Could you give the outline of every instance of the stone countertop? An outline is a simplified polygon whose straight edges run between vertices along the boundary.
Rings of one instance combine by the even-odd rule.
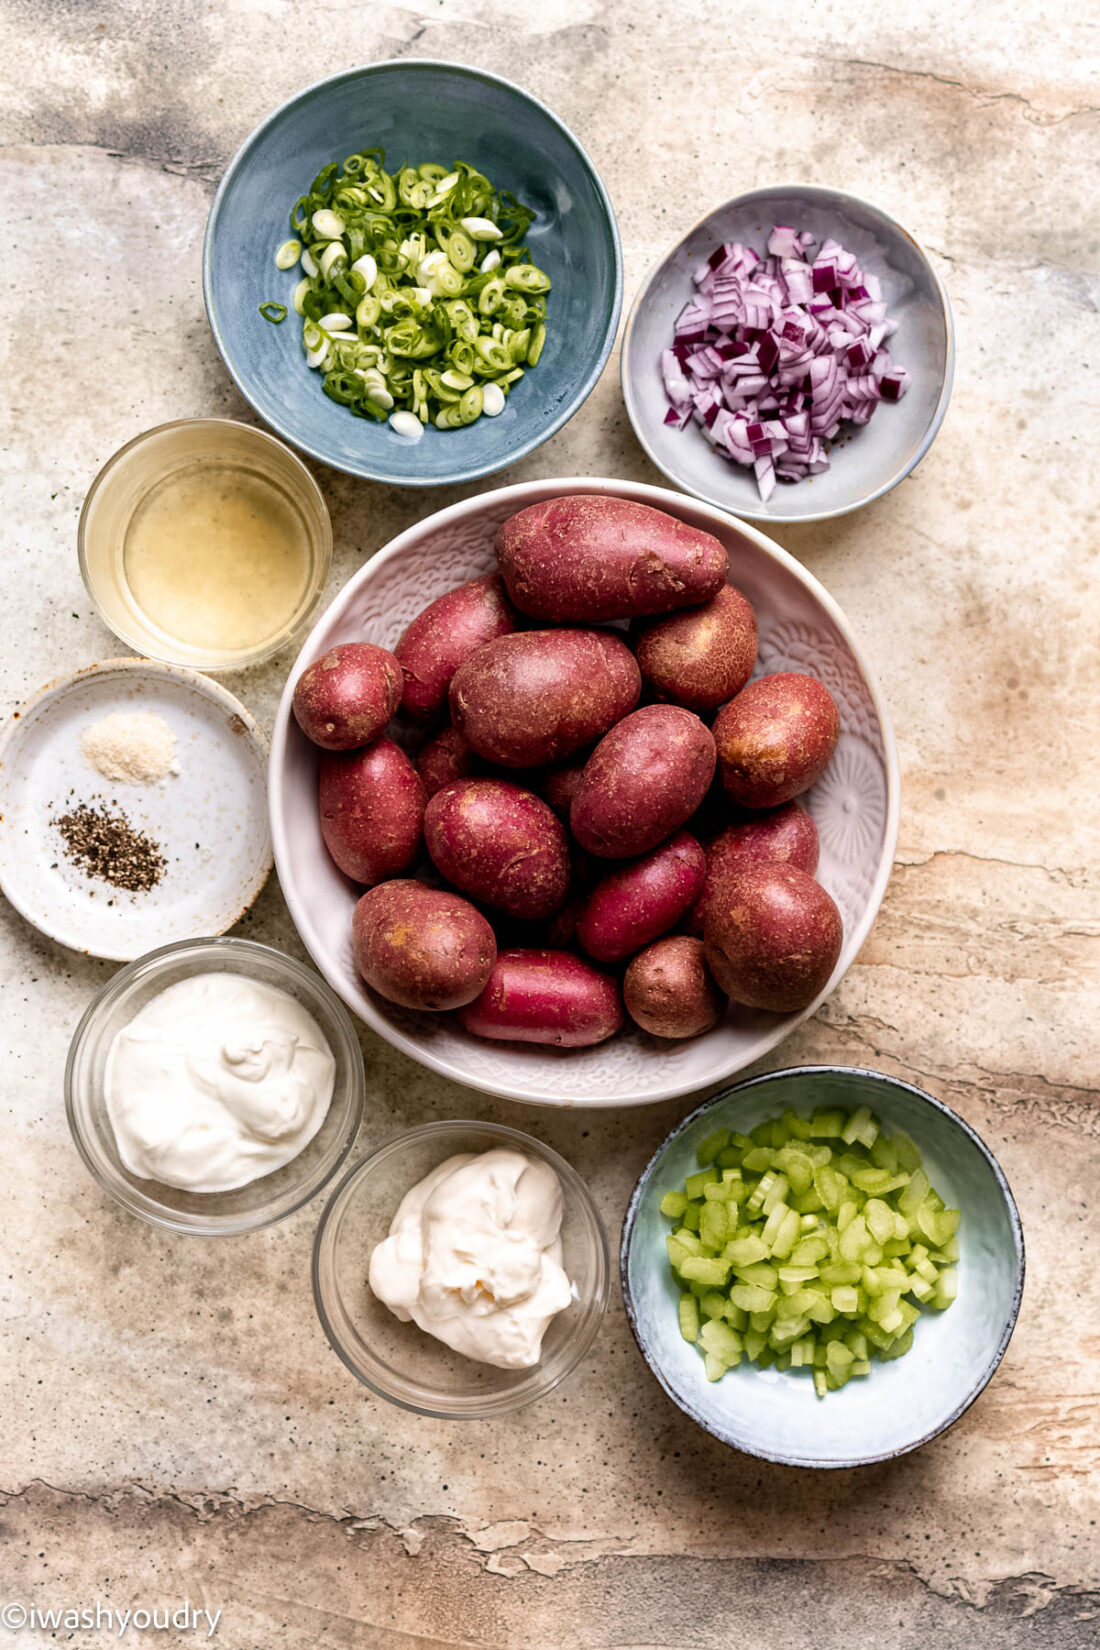
[[[302,84],[354,62],[405,54],[460,59],[521,79],[579,133],[606,179],[623,229],[628,303],[650,262],[706,209],[736,192],[792,177],[850,188],[898,216],[929,248],[950,289],[959,333],[955,393],[940,439],[909,481],[862,515],[777,533],[848,612],[892,705],[904,773],[899,858],[878,924],[840,990],[768,1063],[868,1063],[926,1086],[961,1111],[1001,1157],[1026,1223],[1030,1273],[1019,1327],[998,1377],[953,1431],[899,1463],[826,1475],[774,1468],[723,1449],[666,1402],[639,1359],[616,1301],[593,1356],[552,1398],[503,1422],[449,1425],[390,1409],[359,1388],[328,1349],[309,1300],[309,1257],[317,1204],[267,1233],[216,1243],[176,1240],[136,1224],[98,1191],[71,1148],[60,1080],[73,1023],[113,967],[46,942],[0,901],[8,1033],[0,1096],[9,1166],[0,1287],[2,1596],[28,1603],[222,1609],[215,1642],[227,1647],[725,1647],[1086,1647],[1100,1635],[1097,1553],[1097,1269],[1086,1233],[1100,1162],[1096,843],[1095,377],[1097,333],[1095,30],[1085,10],[1054,19],[1040,2],[775,8],[598,0],[335,0],[308,6],[282,0],[9,1],[0,28],[9,235],[4,496],[6,646],[0,659],[4,712],[44,681],[122,650],[90,612],[75,560],[81,498],[102,460],[141,428],[191,412],[249,417],[218,360],[202,311],[199,243],[217,176],[251,126]],[[413,1121],[462,1113],[512,1121],[561,1149],[593,1186],[614,1239],[634,1176],[688,1101],[633,1112],[564,1114],[497,1103],[436,1079],[363,1031],[370,1094],[361,1151]],[[572,424],[501,481],[581,472],[659,481],[630,435],[613,364]],[[322,473],[337,538],[331,592],[396,531],[472,488],[425,496]],[[274,878],[239,931],[302,955]],[[228,682],[269,725],[287,659]],[[110,1635],[57,1633],[54,1642],[107,1644]]]

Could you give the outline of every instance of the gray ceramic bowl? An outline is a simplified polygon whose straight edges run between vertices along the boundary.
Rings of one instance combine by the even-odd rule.
[[[1018,1315],[1024,1280],[1024,1246],[1019,1216],[1004,1173],[977,1134],[947,1106],[911,1085],[875,1071],[828,1066],[795,1068],[749,1079],[703,1104],[671,1133],[644,1169],[627,1210],[620,1255],[621,1285],[628,1318],[645,1360],[668,1395],[700,1426],[739,1450],[782,1464],[827,1468],[865,1465],[902,1455],[941,1433],[962,1415],[989,1382],[1004,1355]],[[902,1129],[917,1143],[932,1183],[950,1205],[961,1210],[958,1301],[947,1311],[921,1314],[910,1353],[891,1362],[873,1360],[870,1374],[819,1400],[805,1371],[758,1370],[745,1362],[713,1384],[707,1381],[699,1351],[680,1336],[677,1318],[678,1293],[664,1251],[670,1222],[659,1213],[660,1198],[697,1167],[696,1148],[706,1133],[723,1124],[742,1132],[790,1107],[801,1113],[818,1106],[852,1108],[867,1105],[889,1130]]]
[[[213,334],[226,366],[241,392],[270,427],[315,458],[357,476],[403,485],[439,485],[476,480],[524,457],[562,427],[594,388],[615,339],[622,298],[621,254],[615,216],[600,178],[578,141],[543,104],[507,80],[461,65],[418,59],[377,63],[348,71],[304,89],[259,125],[231,162],[211,208],[204,249],[204,294]],[[374,144],[385,147],[390,169],[404,161],[466,159],[538,212],[528,237],[534,259],[552,278],[546,343],[538,364],[514,388],[501,415],[452,432],[430,428],[412,445],[383,424],[355,417],[323,394],[320,375],[307,367],[294,310],[280,326],[265,321],[257,306],[269,299],[289,306],[300,269],[280,273],[273,263],[276,248],[289,236],[289,211],[322,166]]]
[[[913,237],[883,211],[844,192],[803,184],[755,191],[728,202],[702,219],[650,273],[635,301],[624,334],[621,362],[623,395],[635,433],[653,462],[678,486],[701,499],[745,519],[774,523],[821,520],[845,514],[884,495],[906,477],[928,450],[944,418],[950,394],[954,363],[953,325],[947,293],[933,266]],[[901,324],[889,347],[895,361],[909,370],[912,384],[901,402],[880,407],[867,426],[842,430],[843,441],[833,447],[830,470],[792,485],[779,484],[766,504],[762,502],[753,473],[716,453],[693,422],[682,430],[664,424],[668,405],[659,370],[660,352],[670,344],[675,320],[693,291],[691,273],[721,242],[737,240],[758,247],[777,222],[808,230],[819,240],[830,234],[855,253],[864,269],[880,278],[891,317]]]

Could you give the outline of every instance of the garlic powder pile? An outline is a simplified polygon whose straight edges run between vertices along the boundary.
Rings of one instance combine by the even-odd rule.
[[[87,763],[108,779],[129,784],[149,784],[181,771],[175,755],[176,738],[164,720],[154,712],[114,712],[104,717],[86,729],[81,737],[81,751]]]

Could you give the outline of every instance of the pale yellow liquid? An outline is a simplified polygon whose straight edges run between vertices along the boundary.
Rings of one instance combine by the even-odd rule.
[[[288,627],[306,597],[312,564],[306,524],[288,495],[261,474],[241,466],[204,461],[170,474],[141,501],[127,528],[123,550],[123,570],[132,598],[148,622],[173,640],[197,649],[238,653],[260,647]]]

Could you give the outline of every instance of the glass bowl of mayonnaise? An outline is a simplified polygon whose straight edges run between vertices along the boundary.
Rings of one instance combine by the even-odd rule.
[[[167,945],[141,957],[113,976],[88,1007],[72,1039],[65,1074],[67,1116],[77,1150],[98,1183],[129,1211],[162,1228],[199,1236],[235,1235],[279,1221],[311,1200],[336,1175],[352,1148],[364,1108],[365,1078],[361,1049],[348,1012],[323,979],[300,962],[270,947],[237,938],[202,938]]]
[[[376,1394],[408,1410],[435,1417],[484,1419],[511,1411],[546,1395],[572,1370],[592,1345],[607,1304],[610,1277],[606,1234],[591,1194],[571,1166],[541,1141],[502,1125],[464,1120],[427,1123],[398,1136],[352,1168],[336,1188],[323,1213],[314,1245],[313,1286],[319,1318],[332,1347],[352,1373]]]

